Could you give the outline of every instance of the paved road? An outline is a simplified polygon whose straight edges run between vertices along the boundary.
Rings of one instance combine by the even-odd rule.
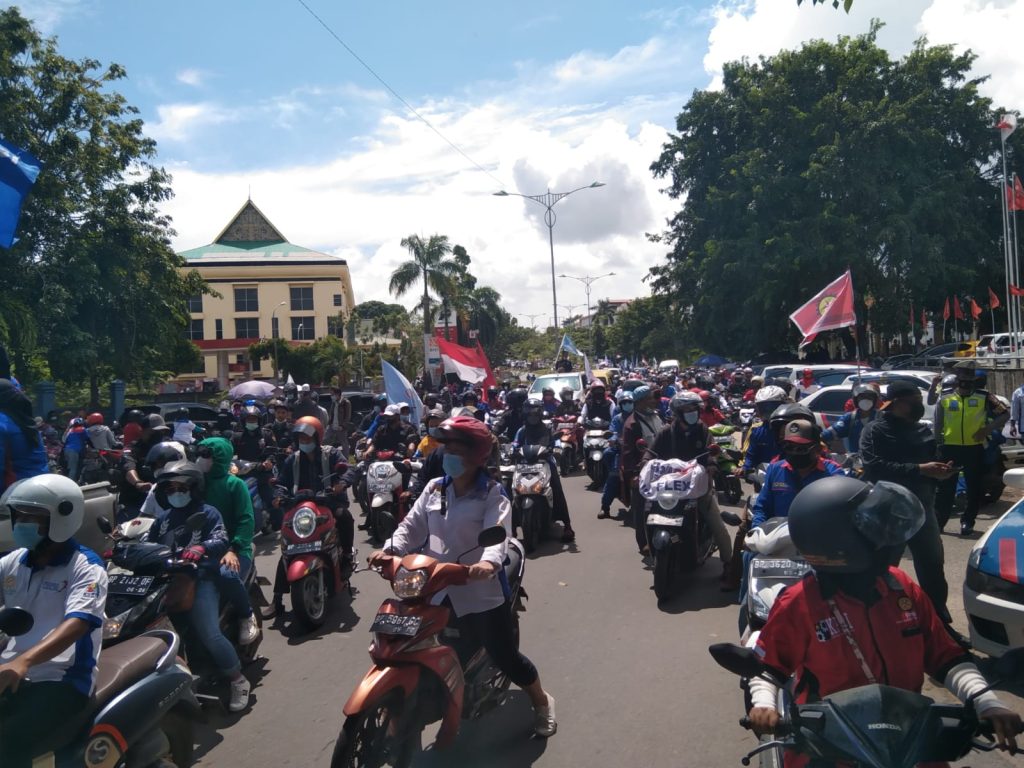
[[[549,542],[527,564],[525,585],[530,597],[522,625],[522,650],[537,664],[544,686],[556,697],[559,733],[547,741],[531,738],[531,709],[520,691],[504,707],[465,727],[456,746],[445,753],[426,753],[417,766],[473,768],[555,768],[643,766],[734,766],[755,741],[735,723],[743,707],[736,679],[713,664],[705,649],[710,643],[736,639],[736,606],[717,589],[718,562],[708,563],[690,578],[682,595],[659,610],[651,588],[652,577],[636,553],[632,531],[616,520],[596,520],[598,495],[585,489],[585,477],[572,477],[564,482],[579,539],[572,547]],[[266,657],[248,670],[254,682],[255,705],[240,718],[215,711],[201,733],[199,763],[211,766],[326,766],[341,722],[344,701],[368,667],[368,627],[381,600],[391,595],[389,584],[367,570],[354,576],[360,592],[354,601],[340,600],[323,631],[303,636],[289,626],[268,630],[261,651]],[[969,546],[957,537],[946,537],[952,608],[960,607],[959,587]],[[262,574],[272,575],[277,553],[272,541],[261,545],[257,564]],[[1008,766],[1004,756],[974,755],[964,766]],[[370,551],[366,542],[359,544],[362,558]],[[958,626],[967,629],[960,612]]]

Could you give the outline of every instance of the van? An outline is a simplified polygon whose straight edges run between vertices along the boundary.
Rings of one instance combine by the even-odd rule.
[[[660,372],[669,372],[675,370],[679,370],[680,366],[678,359],[669,359],[661,362],[658,367]]]

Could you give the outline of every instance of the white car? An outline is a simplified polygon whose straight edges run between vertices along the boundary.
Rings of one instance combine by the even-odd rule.
[[[886,384],[896,380],[908,380],[927,391],[930,387],[935,376],[937,375],[935,371],[921,370],[909,370],[900,369],[896,370],[872,371],[862,371],[860,378],[863,383],[873,383]],[[852,374],[840,383],[853,386],[857,381],[857,374]]]
[[[809,408],[815,415],[817,423],[823,428],[829,427],[841,416],[846,412],[845,407],[847,402],[852,398],[853,384],[842,384],[824,387],[798,401]],[[921,420],[932,423],[934,415],[934,405],[929,405],[925,401],[925,413]],[[880,387],[882,396],[886,396],[887,386],[883,383]],[[922,396],[926,396],[926,391],[922,390]]]
[[[791,383],[795,386],[802,378],[804,370],[810,369],[816,383],[824,387],[842,383],[846,377],[859,371],[863,373],[872,370],[865,366],[832,363],[833,364],[824,364],[808,365],[794,364],[789,376]]]
[[[1024,525],[1024,498],[1012,507],[984,533],[972,549],[969,557],[963,589],[964,607],[968,618],[971,641],[975,649],[993,656],[1000,656],[1010,649],[1024,646]],[[1024,469],[1017,468],[1004,472],[1004,482],[1013,488],[1024,489]]]
[[[556,399],[560,399],[560,391],[568,385],[574,392],[574,399],[578,401],[586,398],[586,389],[585,374],[578,372],[548,374],[537,377],[531,385],[528,391],[528,397],[539,399],[544,388],[549,388],[553,389]]]

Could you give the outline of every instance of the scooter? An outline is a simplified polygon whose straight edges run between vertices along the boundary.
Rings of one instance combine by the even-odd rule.
[[[431,605],[431,598],[445,588],[466,583],[469,567],[457,562],[474,548],[447,564],[422,554],[386,558],[379,569],[382,577],[390,581],[397,599],[384,600],[369,630],[374,633],[369,652],[374,664],[344,705],[345,720],[335,745],[330,768],[363,768],[367,766],[409,766],[421,749],[422,730],[430,723],[442,722],[433,749],[443,749],[454,743],[462,719],[475,719],[506,702],[511,681],[495,667],[484,648],[473,646],[447,629],[452,612],[443,605]],[[525,568],[525,554],[516,540],[510,538],[504,570],[517,646],[519,617],[525,595],[521,586]],[[505,528],[498,526],[481,531],[477,547],[495,546],[506,539]]]
[[[68,768],[85,765],[91,768],[119,768],[126,766],[161,768],[170,760],[179,768],[187,768],[193,761],[193,722],[201,718],[201,710],[192,689],[193,679],[190,671],[178,657],[179,639],[172,631],[155,630],[103,652],[99,661],[95,686],[86,708],[71,720],[54,724],[57,740],[65,745],[54,752],[35,757],[32,768]],[[21,608],[7,607],[0,610],[0,632],[12,638],[29,633],[34,623],[33,615]]]
[[[392,451],[378,451],[374,461],[370,463],[366,471],[366,492],[371,501],[366,526],[372,541],[382,544],[390,538],[407,512],[407,503],[403,496],[411,473],[423,466],[419,463],[406,463]]]
[[[716,491],[727,505],[737,505],[742,498],[742,487],[739,478],[734,475],[735,469],[739,466],[743,459],[742,453],[735,448],[734,435],[736,427],[723,423],[710,428],[713,443],[712,454],[715,459],[718,471],[714,475],[714,483]]]
[[[782,764],[774,762],[781,750],[787,749],[827,764],[841,764],[859,768],[889,768],[958,761],[972,751],[991,751],[996,748],[990,725],[979,720],[972,705],[980,692],[963,704],[937,704],[930,698],[914,692],[878,684],[867,685],[832,694],[815,703],[796,704],[786,681],[772,679],[780,688],[778,706],[781,716],[773,738],[763,737],[758,747],[741,759],[748,766],[756,756],[761,756],[761,766]],[[753,649],[723,642],[708,648],[716,663],[739,677],[772,676]],[[1024,668],[1024,649],[1015,649],[1001,658],[996,672],[1006,678],[1016,677]],[[749,718],[743,717],[739,725],[750,729]]]
[[[751,648],[756,643],[757,635],[766,623],[771,609],[782,590],[800,581],[810,569],[809,564],[802,558],[790,539],[787,518],[772,518],[747,533],[744,540],[745,548],[753,553],[748,570],[747,595],[744,609],[747,615],[747,626],[742,639],[744,645]]]
[[[587,420],[585,427],[583,450],[584,454],[586,471],[594,487],[603,489],[607,475],[607,467],[604,460],[604,453],[608,446],[611,433],[608,428],[610,423],[604,419],[596,418]]]
[[[561,476],[565,477],[572,473],[580,464],[578,427],[574,417],[561,417],[555,416],[552,420],[554,431],[554,440],[552,452],[555,458]]]
[[[254,513],[255,525],[255,531],[267,536],[273,529],[268,512],[265,508],[262,496],[259,491],[261,480],[270,484],[273,477],[273,469],[264,469],[261,461],[249,461],[235,458],[232,463],[232,472],[246,483]],[[264,460],[271,458],[276,453],[276,449],[264,454]]]
[[[551,467],[548,460],[548,449],[541,445],[530,445],[522,449],[517,459],[512,479],[513,530],[521,529],[523,543],[528,554],[535,551],[540,541],[550,528],[553,518],[554,502],[553,489],[551,483]]]

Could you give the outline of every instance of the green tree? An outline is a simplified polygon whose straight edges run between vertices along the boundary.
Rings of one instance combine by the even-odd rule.
[[[390,277],[389,290],[393,296],[400,297],[406,294],[418,281],[422,281],[423,291],[421,306],[423,313],[423,334],[431,334],[429,306],[430,306],[430,289],[443,298],[451,292],[451,284],[460,269],[458,262],[448,257],[452,250],[448,237],[435,234],[425,240],[418,235],[411,235],[401,240],[401,245],[409,251],[412,258],[398,266]]]
[[[629,357],[640,355],[664,358],[683,356],[683,351],[689,347],[688,339],[681,327],[678,310],[665,294],[636,298],[623,310],[616,314],[616,322],[606,330],[605,335],[608,351]]]
[[[846,13],[849,13],[853,3],[853,0],[831,0],[832,4],[834,8],[839,8],[840,4],[842,4]],[[812,0],[813,5],[824,4],[830,1],[828,0]],[[797,0],[798,6],[803,4],[804,0]]]
[[[704,349],[734,355],[789,349],[797,339],[787,315],[848,267],[852,269],[860,317],[864,318],[863,295],[875,296],[872,323],[876,330],[891,334],[909,330],[909,307],[942,307],[942,297],[955,289],[984,296],[985,285],[1001,283],[1000,212],[991,159],[996,146],[991,103],[978,95],[978,80],[969,77],[974,56],[920,42],[905,58],[895,62],[876,43],[877,24],[868,34],[831,43],[818,40],[770,58],[727,64],[722,91],[696,91],[677,118],[676,129],[652,167],[655,177],[669,179],[667,194],[684,202],[664,233],[653,237],[671,247],[666,263],[652,268],[654,290],[671,300],[681,324]]]
[[[171,196],[170,177],[153,163],[156,143],[146,137],[136,109],[112,88],[127,72],[116,63],[105,67],[93,59],[71,60],[60,55],[55,40],[43,38],[15,7],[0,11],[0,133],[6,140],[33,153],[42,163],[42,171],[25,203],[14,248],[0,252],[0,268],[6,281],[0,300],[0,334],[9,345],[18,372],[29,377],[28,359],[41,353],[54,377],[70,383],[88,382],[93,402],[98,401],[99,381],[111,376],[140,382],[156,370],[189,370],[196,362],[196,349],[184,339],[187,297],[207,289],[197,273],[183,274],[184,263],[170,250],[171,225],[157,208]]]

